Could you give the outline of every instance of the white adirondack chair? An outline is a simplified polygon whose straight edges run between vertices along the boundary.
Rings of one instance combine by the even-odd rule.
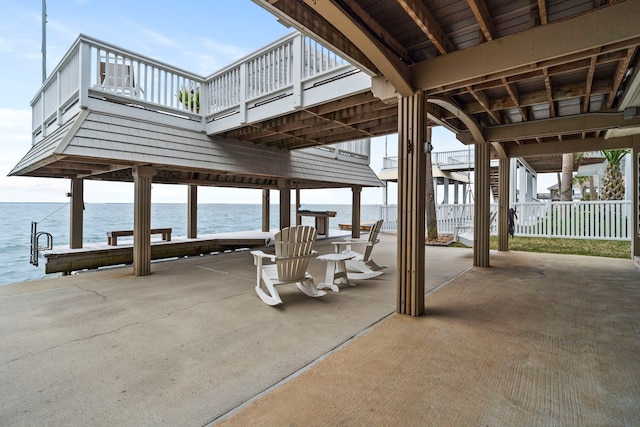
[[[379,265],[370,257],[375,244],[379,242],[378,236],[384,220],[378,220],[372,227],[369,233],[368,239],[349,239],[342,241],[332,242],[335,246],[335,252],[354,255],[352,259],[345,261],[348,272],[347,273],[348,278],[357,280],[373,278],[383,274],[382,270],[388,267],[387,265]],[[364,248],[362,252],[358,252],[352,249],[353,246]]]
[[[308,296],[315,297],[326,295],[326,291],[318,290],[315,284],[313,278],[306,270],[310,259],[319,256],[312,248],[317,236],[316,228],[309,226],[294,226],[296,227],[284,228],[274,235],[275,255],[267,254],[262,251],[251,251],[257,270],[256,294],[267,304],[272,306],[283,303],[275,286],[295,283],[300,290]],[[271,260],[274,264],[264,265],[265,258]]]

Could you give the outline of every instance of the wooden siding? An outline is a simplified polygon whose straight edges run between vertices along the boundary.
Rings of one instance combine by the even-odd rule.
[[[116,169],[127,169],[136,164],[148,164],[165,171],[196,171],[213,174],[220,174],[224,185],[241,187],[253,177],[271,180],[286,178],[300,184],[301,188],[364,186],[381,186],[381,182],[368,165],[328,158],[301,151],[292,151],[210,136],[196,130],[182,128],[157,121],[153,122],[101,112],[91,111],[74,121],[74,126],[67,125],[32,148],[25,158],[14,170],[15,175],[25,175],[36,162],[48,161],[54,152],[63,158],[68,163],[78,159],[112,166]],[[93,179],[113,179],[98,171],[105,176],[97,176]],[[180,174],[174,174],[176,183],[181,183]],[[244,177],[245,179],[229,180],[230,176]],[[217,185],[214,179],[207,185]],[[154,182],[161,182],[154,177]]]

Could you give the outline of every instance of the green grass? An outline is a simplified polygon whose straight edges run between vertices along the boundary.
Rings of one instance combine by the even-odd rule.
[[[631,255],[631,241],[625,241],[598,240],[576,239],[527,237],[517,236],[513,238],[509,237],[509,250],[516,251],[547,253],[569,254],[595,256],[617,258],[630,259]],[[490,236],[490,249],[497,250],[497,236]],[[455,242],[454,246],[463,247],[465,246]]]

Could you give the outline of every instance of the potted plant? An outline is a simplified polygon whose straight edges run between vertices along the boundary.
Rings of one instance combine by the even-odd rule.
[[[200,105],[200,94],[199,87],[193,87],[188,88],[184,87],[180,89],[177,95],[178,97],[178,101],[183,105],[186,110],[192,112],[199,113]]]

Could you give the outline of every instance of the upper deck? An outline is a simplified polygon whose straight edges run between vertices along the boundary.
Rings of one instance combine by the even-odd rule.
[[[62,126],[81,109],[130,115],[134,114],[131,107],[147,113],[145,117],[161,121],[171,120],[175,125],[190,129],[196,128],[209,135],[217,135],[271,146],[277,137],[289,139],[288,149],[324,144],[299,134],[290,128],[280,133],[275,131],[265,132],[263,125],[258,133],[251,125],[353,96],[369,92],[371,88],[371,77],[311,39],[299,33],[292,33],[211,75],[204,77],[109,44],[81,34],[31,101],[33,113],[32,125],[33,143],[37,143]],[[369,131],[354,132],[353,126],[348,126],[344,141],[371,137]],[[368,145],[364,151],[351,144],[348,149],[357,157],[368,154]],[[340,121],[335,121],[336,132],[340,132]]]

